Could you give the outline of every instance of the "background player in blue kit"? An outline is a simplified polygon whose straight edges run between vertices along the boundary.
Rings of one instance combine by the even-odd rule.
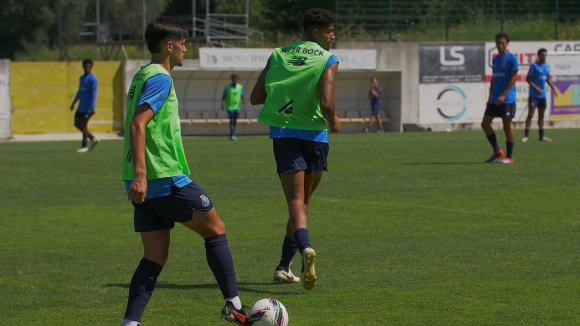
[[[546,61],[547,55],[547,50],[543,48],[538,50],[538,61],[532,64],[528,73],[526,80],[529,85],[528,114],[525,125],[525,135],[521,142],[528,142],[529,133],[535,109],[538,108],[538,116],[539,140],[549,142],[552,140],[544,136],[544,114],[547,106],[546,97],[546,83],[550,86],[555,96],[559,95],[551,81],[550,66]]]
[[[378,83],[378,80],[375,78],[371,78],[371,85],[368,96],[371,101],[371,117],[368,126],[363,129],[367,134],[376,120],[379,126],[378,133],[382,133],[383,131],[382,122],[380,116],[381,104],[381,100],[382,90]]]
[[[506,156],[497,162],[506,164],[513,163],[514,134],[512,124],[512,120],[515,114],[516,108],[516,93],[515,84],[519,67],[518,60],[514,54],[508,52],[507,47],[509,43],[509,38],[507,34],[503,33],[498,33],[495,37],[496,47],[498,51],[498,55],[492,59],[492,66],[493,74],[490,87],[490,92],[488,102],[481,125],[489,142],[492,146],[494,151],[492,155],[485,163],[490,163],[504,154],[502,149],[499,147],[496,136],[491,124],[495,117],[501,117],[506,138],[506,144],[507,152]]]
[[[76,151],[82,153],[83,153],[88,151],[87,144],[87,137],[91,142],[91,151],[99,143],[99,139],[90,133],[88,129],[88,123],[90,118],[94,115],[96,104],[98,82],[96,76],[91,72],[93,65],[93,61],[89,59],[86,59],[82,61],[84,73],[79,79],[79,87],[76,95],[71,105],[70,110],[74,110],[74,106],[78,100],[80,102],[76,110],[74,126],[82,132],[82,140],[81,147]]]

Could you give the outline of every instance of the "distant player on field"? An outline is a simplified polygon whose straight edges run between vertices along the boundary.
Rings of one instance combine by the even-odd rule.
[[[507,34],[503,33],[498,33],[495,37],[496,47],[498,51],[498,55],[492,59],[492,69],[493,73],[491,81],[489,97],[481,126],[489,142],[492,146],[494,151],[492,155],[485,163],[490,163],[504,154],[497,141],[496,136],[491,124],[495,117],[501,117],[506,138],[506,144],[507,152],[506,156],[497,162],[507,164],[513,163],[514,134],[512,126],[512,120],[516,111],[516,91],[515,86],[519,65],[516,56],[508,51],[509,38]]]
[[[232,82],[225,87],[222,98],[222,111],[226,109],[230,123],[229,125],[230,129],[230,140],[236,141],[238,139],[235,135],[236,124],[239,117],[240,112],[241,104],[245,104],[245,93],[243,85],[238,83],[239,76],[236,74],[232,74],[231,77]]]
[[[309,291],[316,285],[317,278],[314,267],[316,253],[311,247],[307,226],[308,222],[307,216],[311,198],[321,179],[323,170],[327,170],[328,132],[339,132],[341,125],[335,114],[334,96],[335,76],[338,70],[338,58],[328,51],[334,39],[334,25],[336,18],[332,12],[322,9],[311,9],[305,13],[302,20],[304,32],[303,40],[283,46],[274,50],[266,66],[259,76],[251,95],[252,105],[265,104],[257,120],[270,126],[270,137],[273,141],[273,150],[279,176],[287,204],[289,216],[286,226],[286,234],[283,242],[281,260],[273,275],[275,281],[291,283],[301,281],[290,271],[290,264],[297,250],[302,254],[302,286]]]
[[[127,116],[122,175],[128,196],[134,207],[134,230],[140,233],[144,250],[144,254],[134,273],[130,284],[128,301],[122,326],[139,326],[144,311],[150,299],[158,278],[168,258],[171,230],[177,221],[204,238],[206,259],[226,302],[221,312],[222,318],[240,325],[248,325],[245,312],[238,295],[235,269],[226,236],[226,228],[205,191],[188,177],[189,171],[182,142],[177,98],[170,72],[174,67],[182,66],[188,29],[183,23],[171,19],[161,18],[149,24],[145,31],[145,39],[152,56],[151,63],[142,67],[134,76],[127,95]]]
[[[528,73],[526,80],[529,85],[528,114],[525,126],[525,135],[521,141],[526,143],[529,139],[529,133],[535,109],[538,108],[538,116],[539,140],[542,141],[551,142],[552,140],[544,136],[544,115],[547,105],[546,84],[550,86],[555,96],[559,95],[551,81],[550,66],[546,61],[547,55],[547,50],[543,48],[538,50],[538,61],[532,64]]]
[[[95,148],[99,141],[88,129],[88,124],[89,120],[95,113],[97,93],[98,81],[95,75],[91,72],[93,67],[93,61],[90,59],[85,59],[82,63],[84,71],[84,74],[79,77],[79,87],[76,95],[69,109],[72,111],[77,101],[80,101],[75,114],[74,126],[82,132],[82,141],[81,146],[76,152],[84,153]],[[87,148],[87,137],[91,142],[91,147]]]

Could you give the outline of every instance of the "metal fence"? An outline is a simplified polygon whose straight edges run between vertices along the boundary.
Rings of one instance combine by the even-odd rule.
[[[342,41],[476,41],[489,40],[496,33],[501,31],[509,34],[511,39],[526,40],[569,40],[580,39],[580,0],[384,0],[380,1],[358,0],[335,0],[337,19],[337,40]]]

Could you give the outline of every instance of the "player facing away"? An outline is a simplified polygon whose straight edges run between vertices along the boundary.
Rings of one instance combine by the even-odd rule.
[[[341,125],[335,114],[334,94],[335,76],[338,70],[338,58],[328,50],[335,37],[334,32],[335,15],[326,9],[311,9],[305,13],[302,20],[304,32],[303,40],[274,49],[266,66],[259,76],[251,95],[251,105],[264,104],[258,118],[259,122],[269,125],[277,171],[286,200],[289,214],[286,226],[286,233],[283,241],[281,259],[273,275],[275,281],[290,283],[302,281],[303,288],[310,290],[316,285],[317,278],[314,266],[316,254],[311,245],[307,227],[308,221],[308,212],[312,195],[321,180],[323,170],[327,170],[328,140],[328,131],[334,133],[340,131]],[[291,261],[298,250],[302,257],[301,279],[295,276],[290,269]]]
[[[506,138],[506,147],[507,151],[506,156],[498,161],[498,163],[508,164],[513,163],[514,134],[512,124],[512,120],[516,111],[516,93],[515,84],[519,67],[518,61],[515,55],[509,52],[507,48],[509,41],[508,35],[504,33],[498,33],[495,37],[496,47],[498,51],[498,55],[492,59],[492,69],[493,73],[490,88],[490,92],[487,105],[481,125],[486,136],[494,151],[490,158],[484,162],[490,163],[504,155],[503,150],[499,147],[496,136],[491,124],[495,117],[501,117]]]
[[[240,112],[241,104],[245,104],[245,99],[244,97],[245,93],[244,89],[242,85],[238,83],[239,76],[236,74],[232,74],[231,77],[232,82],[225,87],[222,98],[222,111],[227,110],[228,117],[230,121],[229,128],[230,126],[230,140],[236,141],[238,139],[235,135],[236,124],[239,117]]]
[[[247,325],[246,314],[238,296],[236,276],[232,257],[226,236],[226,228],[205,191],[188,177],[189,171],[183,148],[178,111],[178,102],[170,72],[174,67],[182,65],[188,33],[187,25],[175,20],[159,17],[145,28],[145,39],[152,56],[150,64],[142,67],[134,76],[127,95],[127,121],[125,127],[128,133],[125,138],[122,174],[128,196],[134,207],[134,230],[140,233],[144,250],[144,254],[135,271],[130,284],[127,305],[122,326],[140,325],[142,315],[150,299],[157,280],[167,260],[170,242],[170,232],[177,221],[204,238],[207,262],[216,280],[226,302],[221,312],[221,317],[239,325]]]
[[[380,115],[381,105],[381,98],[382,90],[378,83],[378,80],[375,78],[371,78],[371,85],[368,96],[370,100],[371,106],[371,117],[368,126],[363,129],[367,134],[376,120],[379,127],[378,133],[382,133],[383,131],[382,123]]]
[[[555,96],[559,95],[551,81],[550,66],[546,61],[547,55],[547,50],[543,48],[538,50],[538,61],[533,63],[530,68],[526,80],[529,85],[528,112],[527,118],[525,124],[525,135],[521,141],[526,143],[529,139],[529,133],[535,109],[538,108],[538,117],[539,139],[541,141],[551,142],[552,140],[544,136],[544,115],[547,105],[546,90],[547,92],[546,84],[550,86]]]
[[[78,100],[79,104],[75,113],[74,126],[82,132],[82,141],[81,146],[76,152],[84,153],[95,148],[99,141],[88,129],[88,125],[89,119],[95,114],[98,82],[96,76],[91,72],[93,67],[93,61],[90,59],[85,59],[82,63],[84,71],[84,74],[79,77],[79,87],[76,95],[70,107],[71,112]],[[87,138],[91,140],[91,145],[89,149],[87,146]]]

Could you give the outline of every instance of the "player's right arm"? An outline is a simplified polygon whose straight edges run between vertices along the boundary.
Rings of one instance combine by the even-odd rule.
[[[146,124],[153,118],[154,113],[148,102],[137,106],[132,120],[129,127],[130,131],[130,144],[132,160],[135,171],[135,175],[128,193],[129,199],[137,204],[143,203],[147,190],[147,182],[146,177],[147,175],[145,159],[145,142]]]
[[[270,65],[269,59],[266,66],[260,74],[252,91],[250,98],[250,104],[255,105],[264,104],[266,99],[267,95],[265,88],[265,77],[269,69]]]
[[[542,94],[543,92],[543,90],[541,89],[533,82],[532,77],[533,76],[535,69],[533,64],[532,66],[531,66],[526,78],[526,82],[532,87],[535,89],[538,94]]]

